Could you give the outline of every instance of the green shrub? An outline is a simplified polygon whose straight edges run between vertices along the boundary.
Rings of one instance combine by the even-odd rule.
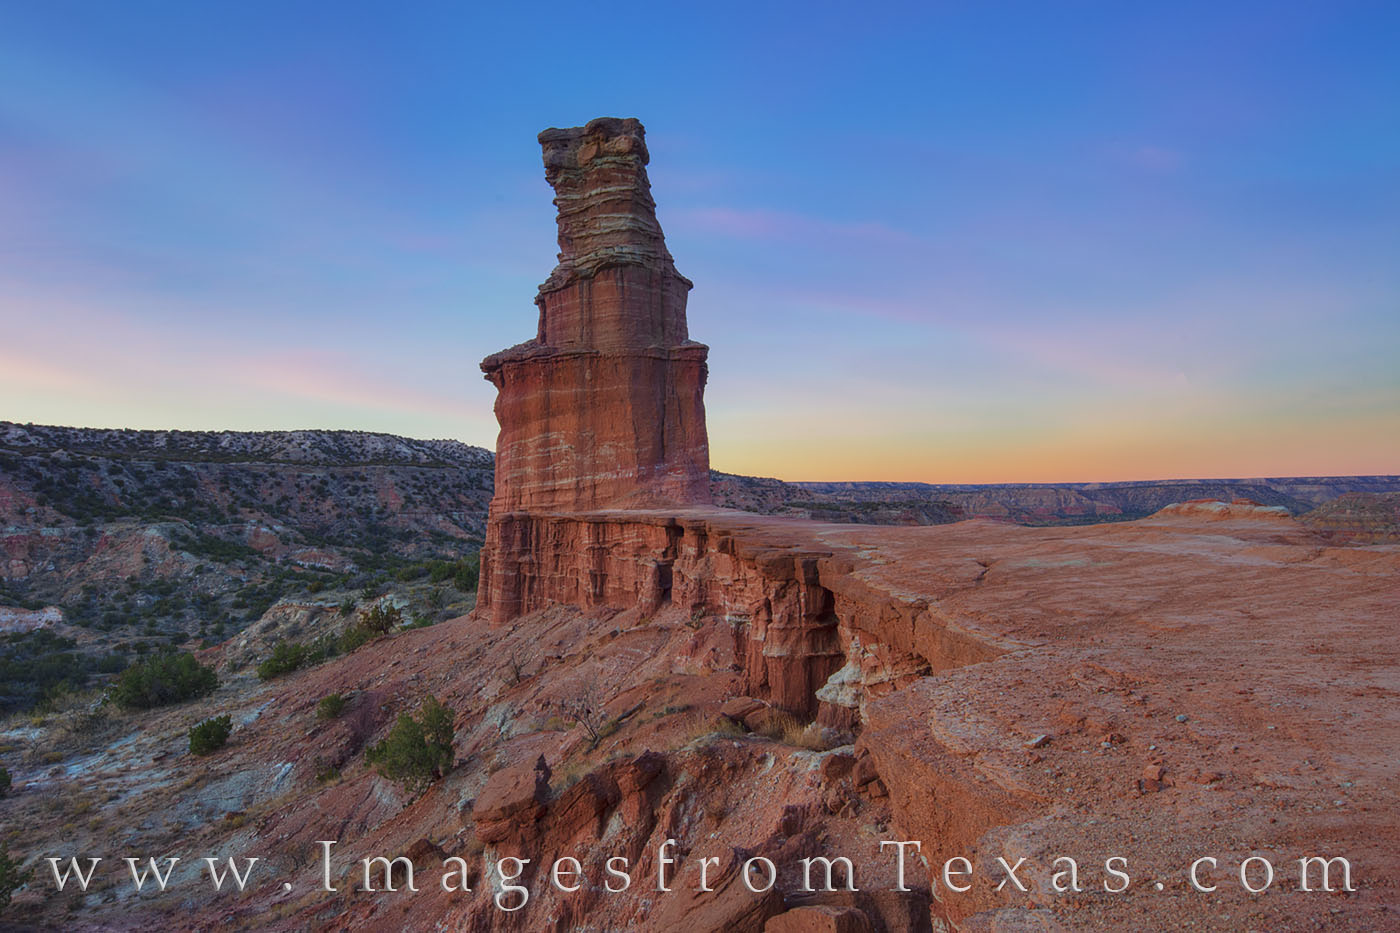
[[[210,695],[217,688],[219,680],[213,668],[201,665],[190,652],[175,653],[165,652],[133,665],[124,672],[111,690],[111,698],[121,706],[132,709],[146,709]]]
[[[202,721],[189,729],[189,752],[196,755],[208,755],[224,746],[231,731],[231,719],[228,714]]]
[[[12,785],[12,777],[6,768],[0,768],[0,798],[6,797]]]
[[[453,577],[453,586],[461,592],[473,592],[477,589],[479,578],[479,555],[474,554],[458,561]]]
[[[98,672],[104,674],[113,674],[118,673],[125,669],[128,663],[127,659],[124,655],[117,653],[113,653],[104,656],[98,660],[97,665]]]
[[[400,715],[385,739],[366,750],[366,760],[383,776],[397,782],[411,793],[420,791],[449,772],[454,760],[453,735],[453,712],[430,695],[424,702],[417,717],[405,713]]]
[[[410,582],[423,576],[428,573],[428,566],[421,564],[410,564],[395,571],[394,575],[397,580],[405,583]]]
[[[359,623],[348,627],[342,634],[336,645],[342,653],[348,654],[354,651],[370,640],[374,636]]]
[[[344,710],[348,702],[343,695],[336,693],[323,698],[318,702],[316,717],[322,720],[332,720],[338,718]]]
[[[20,860],[11,858],[4,844],[0,842],[0,910],[6,909],[10,904],[13,892],[29,881],[31,873],[20,869]]]
[[[356,600],[352,597],[347,597],[340,605],[339,612],[342,617],[347,617],[354,613],[357,606]]]
[[[402,610],[394,606],[380,601],[362,614],[358,624],[373,636],[387,634],[403,623]]]
[[[51,704],[67,694],[80,691],[87,687],[96,675],[115,673],[127,667],[123,657],[93,655],[80,648],[74,639],[58,636],[45,628],[33,632],[0,634],[0,714]]]
[[[271,656],[260,662],[257,668],[257,674],[260,679],[265,681],[294,671],[316,660],[320,660],[308,645],[280,640],[274,646]]]

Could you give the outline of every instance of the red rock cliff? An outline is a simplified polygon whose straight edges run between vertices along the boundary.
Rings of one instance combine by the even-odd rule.
[[[559,262],[535,299],[540,311],[536,338],[486,358],[481,367],[500,392],[495,409],[500,423],[493,512],[659,506],[710,502],[708,453],[703,404],[707,348],[689,339],[685,311],[691,282],[677,272],[658,223],[645,169],[648,159],[643,127],[636,119],[599,118],[580,128],[546,130],[540,134],[547,179],[557,192]]]
[[[645,167],[649,158],[640,121],[600,117],[583,127],[547,130],[540,134],[547,179],[556,192],[560,261],[538,293],[539,321],[536,338],[484,359],[482,369],[499,392],[495,410],[501,427],[497,448],[495,492],[483,555],[481,605],[494,621],[507,619],[520,612],[521,560],[529,560],[530,544],[514,539],[511,515],[702,504],[710,503],[708,450],[703,403],[707,348],[689,339],[685,311],[691,282],[677,272],[658,223]]]

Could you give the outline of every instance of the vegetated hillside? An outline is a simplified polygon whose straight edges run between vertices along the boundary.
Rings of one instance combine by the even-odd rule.
[[[1361,544],[1381,544],[1400,543],[1400,492],[1379,493],[1367,492],[1352,492],[1324,503],[1299,517],[1302,523],[1341,542]]]
[[[937,524],[971,518],[991,518],[1029,525],[1072,525],[1143,518],[1168,505],[1195,499],[1249,499],[1264,505],[1281,506],[1298,516],[1343,494],[1400,492],[1400,476],[1374,476],[1145,481],[1112,483],[1026,484],[940,484],[881,482],[791,482],[713,472],[712,485],[717,505],[769,514],[786,514],[826,521],[884,524]]]
[[[456,441],[418,441],[381,434],[341,431],[245,432],[147,431],[50,427],[0,422],[0,664],[9,675],[0,708],[28,705],[58,687],[75,687],[121,666],[121,658],[196,638],[216,643],[256,621],[280,599],[336,605],[344,599],[423,579],[467,581],[445,564],[476,557],[492,490],[492,454]],[[445,613],[455,597],[438,594],[434,614]]]

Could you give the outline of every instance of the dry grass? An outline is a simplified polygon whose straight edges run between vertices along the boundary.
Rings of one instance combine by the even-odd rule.
[[[743,727],[725,716],[713,714],[698,713],[690,716],[690,721],[684,732],[684,743],[689,744],[696,741],[720,738],[732,738],[746,735]]]
[[[815,722],[805,724],[790,714],[780,713],[769,718],[757,732],[761,735],[788,745],[815,751],[826,751],[831,745],[823,738],[823,729]]]
[[[831,747],[824,737],[822,728],[814,722],[804,726],[796,724],[784,730],[782,740],[787,744],[815,751],[824,751]]]
[[[590,769],[589,762],[581,759],[570,762],[560,771],[552,775],[550,794],[551,799],[556,799],[586,776]]]
[[[784,741],[786,735],[801,729],[801,725],[795,717],[788,713],[776,712],[772,715],[765,717],[763,722],[754,731],[758,734],[776,741]]]
[[[51,708],[41,713],[30,714],[30,721],[43,732],[27,749],[26,759],[30,764],[52,765],[85,751],[105,746],[125,723],[122,715],[101,703],[102,695],[100,691],[88,691],[80,694],[68,694],[55,699]]]

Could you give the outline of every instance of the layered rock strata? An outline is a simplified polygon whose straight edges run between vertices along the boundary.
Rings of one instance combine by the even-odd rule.
[[[719,617],[732,627],[744,692],[801,717],[848,729],[858,722],[863,704],[926,673],[989,659],[999,653],[983,641],[967,638],[923,598],[892,604],[884,594],[872,594],[852,570],[850,559],[822,546],[811,532],[831,526],[710,509],[617,510],[570,514],[505,516],[497,524],[499,546],[511,556],[517,572],[500,586],[509,591],[519,612],[528,613],[561,603],[586,609],[635,607],[646,616],[674,607],[696,619]]]
[[[483,360],[482,370],[499,391],[495,411],[501,427],[497,448],[495,491],[482,567],[481,606],[495,622],[511,618],[524,608],[518,580],[531,569],[519,562],[531,548],[514,536],[520,529],[516,513],[551,513],[610,508],[636,508],[710,503],[709,468],[703,401],[708,348],[689,339],[685,305],[692,283],[677,271],[656,218],[645,166],[649,159],[641,123],[634,119],[599,118],[582,127],[546,130],[540,135],[547,180],[554,189],[558,218],[559,262],[536,296],[540,320],[535,338]]]
[[[821,524],[709,509],[639,510],[522,518],[514,533],[533,548],[521,603],[533,612],[552,603],[635,609],[640,629],[690,618],[698,642],[718,632],[732,635],[736,693],[858,733],[849,783],[867,800],[891,804],[898,838],[917,840],[937,898],[929,915],[936,930],[1059,929],[1163,929],[1228,913],[1246,928],[1300,928],[1282,919],[1345,911],[1360,930],[1387,909],[1379,881],[1394,858],[1379,841],[1400,833],[1388,809],[1397,792],[1382,750],[1398,719],[1370,705],[1384,695],[1370,679],[1395,665],[1383,608],[1397,598],[1395,548],[1335,548],[1276,509],[1243,503],[1187,503],[1138,522],[1070,529],[1030,529],[985,522],[908,529]],[[1347,899],[1301,893],[1296,860],[1317,853],[1349,857],[1364,892]],[[1265,897],[1250,898],[1236,881],[1240,864],[1266,850],[1284,879]],[[1090,887],[1083,895],[1056,895],[1049,883],[1054,858],[1078,858]],[[956,896],[939,890],[938,867],[959,856],[975,865],[974,887]],[[1189,865],[1204,854],[1219,859],[1219,890],[1206,897],[1188,885]],[[1105,858],[1125,857],[1136,885],[1124,896],[1103,895]],[[1025,856],[1028,893],[1000,884],[998,856],[1009,866]],[[724,709],[746,725],[762,717],[756,704],[736,700]]]
[[[709,503],[708,451],[703,406],[707,347],[689,339],[685,306],[692,283],[677,271],[656,218],[645,167],[649,159],[639,121],[601,118],[584,127],[545,130],[539,137],[558,215],[559,263],[538,292],[539,323],[536,338],[486,358],[481,368],[499,391],[496,412],[501,425],[492,511],[561,510]]]

